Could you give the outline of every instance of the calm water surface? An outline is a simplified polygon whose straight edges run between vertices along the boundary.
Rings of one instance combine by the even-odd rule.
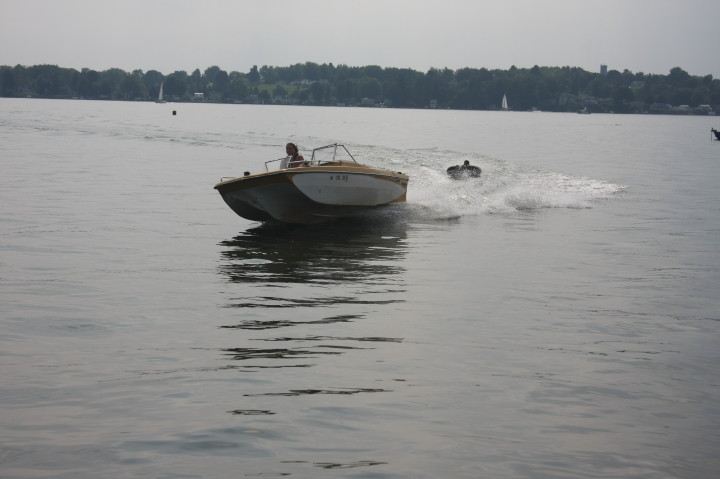
[[[720,467],[720,337],[720,142],[710,141],[710,127],[720,127],[716,118],[173,104],[1,99],[0,104],[0,205],[0,476],[4,478],[227,478],[250,477],[356,478],[716,478]],[[222,177],[263,170],[263,161],[282,157],[286,141],[297,141],[303,151],[335,141],[346,143],[359,161],[411,174],[408,203],[351,219],[314,227],[265,226],[236,217],[211,187]],[[448,181],[443,170],[467,159],[484,169],[478,181]]]

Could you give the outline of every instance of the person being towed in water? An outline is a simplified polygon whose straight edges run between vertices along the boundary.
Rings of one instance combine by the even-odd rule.
[[[459,179],[475,177],[480,177],[482,169],[478,167],[470,164],[469,160],[465,160],[462,166],[452,166],[447,169],[447,174],[453,179]]]

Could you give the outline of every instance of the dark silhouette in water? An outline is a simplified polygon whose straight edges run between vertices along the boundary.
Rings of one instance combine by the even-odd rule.
[[[447,169],[447,173],[450,177],[450,178],[458,180],[458,179],[473,178],[480,177],[481,173],[481,168],[471,165],[467,159],[462,166],[452,166]]]
[[[711,132],[715,135],[715,139],[717,140],[720,140],[720,131],[717,130],[713,128],[712,127]],[[711,138],[712,140],[712,137]]]

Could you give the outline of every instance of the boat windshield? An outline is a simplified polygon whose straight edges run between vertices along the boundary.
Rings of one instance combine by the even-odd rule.
[[[343,162],[349,162],[358,163],[344,145],[336,143],[313,149],[310,160],[305,159],[307,166],[318,166],[332,163]],[[276,160],[271,160],[266,162],[266,170],[268,171],[281,169],[282,161],[287,158],[281,158]]]
[[[338,162],[352,162],[356,163],[356,161],[344,145],[340,144],[333,144],[314,149],[310,161],[310,165],[320,165],[325,163]]]

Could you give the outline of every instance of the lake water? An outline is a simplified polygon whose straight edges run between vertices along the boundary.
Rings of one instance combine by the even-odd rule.
[[[717,478],[720,471],[720,142],[710,140],[710,127],[720,128],[716,117],[639,116],[0,99],[0,478],[19,478],[428,478]],[[310,227],[265,227],[235,216],[212,187],[222,177],[263,170],[265,161],[282,157],[286,141],[297,141],[303,151],[337,141],[347,145],[358,161],[410,174],[408,202],[350,220]],[[466,160],[484,169],[480,180],[452,182],[443,170]]]

